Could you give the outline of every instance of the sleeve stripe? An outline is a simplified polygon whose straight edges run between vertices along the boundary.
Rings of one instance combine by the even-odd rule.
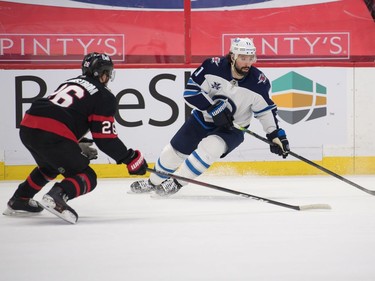
[[[103,139],[107,138],[112,139],[119,137],[115,134],[110,134],[96,133],[92,132],[92,137],[95,139]]]
[[[187,96],[193,96],[199,94],[199,91],[197,90],[185,90],[183,95],[186,97]]]
[[[92,122],[93,121],[107,121],[114,122],[114,117],[112,116],[105,116],[92,114],[88,117],[88,121]]]
[[[200,86],[191,78],[190,77],[187,83],[187,85],[189,85]]]
[[[272,105],[270,105],[263,109],[259,111],[254,111],[254,115],[258,115],[264,112],[272,110],[276,108],[276,105],[274,104]]]

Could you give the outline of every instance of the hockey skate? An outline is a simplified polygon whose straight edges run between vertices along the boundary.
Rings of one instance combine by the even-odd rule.
[[[129,193],[134,193],[139,194],[144,193],[148,193],[152,191],[155,191],[156,187],[155,185],[151,183],[150,179],[146,180],[142,180],[133,182],[130,186],[131,192]]]
[[[31,198],[25,198],[13,196],[8,202],[7,207],[7,208],[3,213],[3,215],[13,216],[16,215],[33,215],[38,214],[43,211],[43,208],[39,205],[37,201]]]
[[[63,191],[61,187],[54,185],[48,193],[43,196],[42,200],[39,204],[45,209],[64,220],[72,224],[76,223],[78,219],[78,215],[66,202],[68,201],[68,197]]]
[[[158,187],[157,185],[155,192],[160,196],[169,196],[176,193],[181,189],[182,185],[175,179],[169,178],[161,183]]]

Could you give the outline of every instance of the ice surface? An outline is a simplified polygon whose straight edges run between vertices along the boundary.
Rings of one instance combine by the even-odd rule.
[[[76,225],[69,224],[45,211],[40,215],[32,217],[14,217],[0,216],[0,280],[9,281],[33,280],[44,281],[86,281],[150,280],[171,281],[211,280],[220,281],[260,280],[337,281],[375,281],[375,197],[332,177],[320,176],[311,177],[205,176],[198,179],[214,184],[293,205],[327,203],[332,206],[332,210],[297,211],[196,185],[188,185],[170,199],[155,199],[147,195],[132,195],[127,193],[130,184],[135,179],[100,179],[96,191],[68,202],[81,215]],[[5,209],[7,200],[11,197],[19,182],[11,181],[0,181],[0,208]],[[375,189],[375,176],[357,176],[347,178],[369,189]],[[35,199],[40,199],[51,186],[47,186]]]

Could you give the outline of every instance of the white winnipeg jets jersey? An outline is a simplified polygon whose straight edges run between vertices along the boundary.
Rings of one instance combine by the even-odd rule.
[[[260,70],[253,66],[250,69],[249,74],[240,80],[233,79],[231,72],[231,66],[227,58],[223,57],[216,57],[205,60],[192,74],[187,84],[184,94],[184,98],[189,105],[194,108],[193,113],[203,124],[209,126],[213,122],[211,117],[206,111],[218,98],[226,101],[228,109],[233,113],[234,122],[243,127],[249,126],[252,116],[258,119],[261,123],[265,132],[270,133],[279,127],[276,117],[277,108],[269,96],[270,85],[269,81],[266,77]]]

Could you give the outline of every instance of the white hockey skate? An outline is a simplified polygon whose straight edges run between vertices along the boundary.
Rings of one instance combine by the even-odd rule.
[[[155,192],[160,196],[169,196],[174,194],[178,192],[182,187],[182,185],[175,179],[169,178],[164,181],[158,186],[156,188]]]
[[[130,186],[130,190],[132,190],[128,193],[135,194],[149,193],[156,190],[156,186],[155,185],[151,183],[150,179],[146,179],[148,180],[141,180],[133,182]]]
[[[48,193],[44,195],[42,199],[39,203],[43,208],[62,219],[72,224],[76,223],[78,219],[78,214],[67,204],[68,198],[64,193],[61,187],[55,185]]]

